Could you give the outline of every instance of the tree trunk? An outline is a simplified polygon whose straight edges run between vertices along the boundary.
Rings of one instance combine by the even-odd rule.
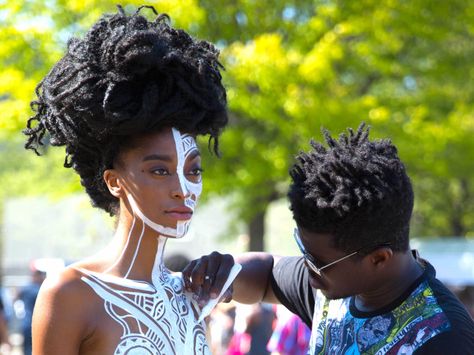
[[[458,198],[455,198],[453,204],[453,213],[451,214],[450,221],[452,235],[459,238],[464,237],[467,232],[467,228],[463,220],[464,215],[468,206],[469,200],[470,198],[468,182],[466,179],[460,179],[459,184],[460,192]]]
[[[248,251],[264,251],[264,244],[265,224],[264,226],[265,218],[265,210],[254,215],[248,226],[249,234],[249,240]]]

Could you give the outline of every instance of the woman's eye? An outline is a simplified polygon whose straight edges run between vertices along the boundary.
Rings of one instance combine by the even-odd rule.
[[[203,170],[202,168],[194,168],[196,169],[192,169],[188,174],[189,175],[196,176],[200,176],[202,174]]]
[[[156,175],[162,176],[167,175],[169,175],[169,173],[167,169],[161,168],[156,168],[151,171],[151,172]]]

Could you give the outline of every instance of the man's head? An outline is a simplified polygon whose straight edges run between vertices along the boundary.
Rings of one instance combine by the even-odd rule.
[[[327,146],[311,141],[312,150],[307,153],[301,152],[297,158],[297,162],[289,172],[293,180],[288,194],[294,218],[299,227],[311,232],[329,234],[334,237],[334,246],[342,251],[349,252],[363,248],[389,243],[393,251],[407,251],[409,243],[409,223],[413,208],[414,197],[410,180],[406,173],[405,168],[398,156],[396,147],[388,140],[369,140],[369,129],[362,124],[355,133],[350,128],[347,134],[341,134],[338,140],[333,139],[328,132],[324,131]]]
[[[409,225],[414,199],[411,183],[399,158],[395,146],[388,140],[369,140],[369,130],[362,124],[355,133],[350,129],[336,140],[324,131],[327,146],[311,141],[312,150],[298,155],[296,163],[290,172],[293,181],[288,194],[293,215],[298,227],[295,236],[306,255],[312,276],[310,280],[314,288],[319,288],[330,298],[337,298],[366,292],[382,282],[393,270],[392,255],[397,252],[406,253],[409,247]]]
[[[174,127],[181,132],[195,136],[209,134],[214,141],[214,151],[218,153],[218,135],[227,122],[226,103],[226,93],[221,83],[220,66],[217,49],[209,43],[193,39],[186,32],[169,27],[167,15],[159,15],[153,22],[140,15],[141,7],[134,15],[127,15],[120,6],[117,14],[103,16],[89,31],[82,40],[75,38],[69,41],[67,52],[37,87],[38,99],[31,104],[37,114],[29,119],[25,134],[29,137],[25,147],[36,150],[43,144],[43,136],[48,135],[50,145],[66,147],[65,167],[73,167],[80,176],[81,180],[94,205],[112,214],[117,214],[118,199],[111,194],[103,179],[104,171],[113,168],[121,152],[136,144],[137,137],[162,130],[167,127]]]

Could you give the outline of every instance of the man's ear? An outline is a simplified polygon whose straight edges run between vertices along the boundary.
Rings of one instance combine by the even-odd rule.
[[[108,169],[104,171],[103,178],[110,192],[114,197],[119,198],[123,197],[125,192],[121,183],[120,177],[118,173],[115,169]]]
[[[390,261],[393,256],[393,251],[391,248],[387,247],[380,247],[375,250],[368,255],[367,256],[372,264],[373,265],[377,267],[383,267],[388,264],[386,262]]]

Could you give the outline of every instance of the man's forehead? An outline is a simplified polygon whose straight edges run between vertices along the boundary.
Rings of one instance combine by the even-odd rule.
[[[312,232],[307,230],[303,228],[299,228],[300,233],[300,237],[305,246],[308,251],[314,252],[314,256],[328,253],[337,252],[341,251],[335,246],[334,236],[328,233],[322,233]]]

